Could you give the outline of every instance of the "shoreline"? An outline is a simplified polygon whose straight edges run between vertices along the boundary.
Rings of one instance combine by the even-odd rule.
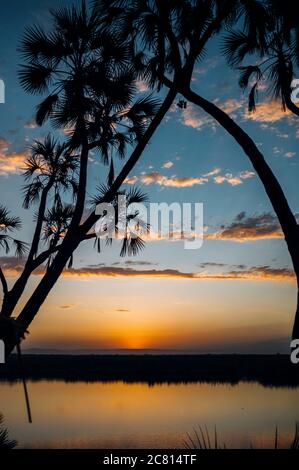
[[[155,355],[147,354],[141,355],[127,354],[101,355],[97,354],[85,355],[79,355],[23,354],[23,360],[26,380],[38,380],[93,381],[109,382],[113,381],[136,382],[144,382],[150,384],[164,383],[205,382],[236,384],[243,381],[257,382],[263,385],[276,387],[283,386],[294,387],[299,386],[299,367],[292,364],[288,355],[241,355],[236,354],[216,355],[211,354],[169,355]],[[21,375],[16,355],[12,355],[7,364],[0,365],[0,381],[13,381],[21,379]]]

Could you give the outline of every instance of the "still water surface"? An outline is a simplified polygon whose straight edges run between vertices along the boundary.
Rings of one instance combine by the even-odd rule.
[[[281,436],[281,444],[286,445],[287,440],[292,437],[296,421],[299,421],[299,389],[279,388],[267,388],[255,383],[241,383],[237,385],[199,383],[150,385],[143,383],[130,384],[121,382],[105,383],[100,382],[90,383],[81,382],[67,383],[60,381],[40,381],[28,383],[33,419],[33,425],[27,422],[21,383],[0,383],[0,410],[3,414],[11,437],[18,440],[20,447],[79,448],[183,448],[187,433],[194,435],[193,428],[199,425],[207,426],[213,436],[215,424],[219,441],[230,447],[247,447],[251,444],[257,447],[269,447],[273,446],[276,425]]]

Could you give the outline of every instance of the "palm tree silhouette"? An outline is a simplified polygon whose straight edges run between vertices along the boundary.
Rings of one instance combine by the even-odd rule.
[[[35,141],[30,148],[30,155],[25,162],[25,166],[23,174],[28,183],[23,188],[24,196],[23,207],[27,209],[33,204],[39,202],[34,235],[23,271],[11,289],[4,294],[1,314],[7,317],[11,315],[18,301],[23,293],[29,278],[31,274],[38,264],[36,261],[41,235],[48,196],[53,191],[56,202],[60,197],[60,192],[71,189],[76,196],[77,191],[77,180],[78,156],[68,149],[68,145],[59,143],[50,134],[42,141]],[[51,248],[55,248],[52,244]]]
[[[28,264],[13,288],[13,302],[18,301],[32,271],[47,261],[48,268],[37,287],[18,316],[18,322],[25,332],[65,267],[71,261],[74,252],[81,242],[94,236],[90,231],[98,219],[93,210],[84,222],[86,208],[87,172],[90,151],[99,154],[103,163],[112,166],[115,155],[124,159],[127,147],[134,147],[130,157],[103,197],[107,202],[115,200],[115,196],[173,102],[176,92],[171,90],[161,105],[151,96],[134,101],[138,71],[132,65],[132,46],[116,33],[111,34],[100,27],[99,18],[95,11],[88,12],[84,0],[80,6],[60,9],[52,12],[53,28],[48,33],[38,26],[27,28],[21,47],[24,62],[20,71],[20,83],[28,93],[47,95],[37,108],[36,121],[39,126],[49,120],[53,127],[63,131],[66,136],[66,143],[61,150],[55,143],[55,153],[58,157],[59,171],[54,171],[52,190],[57,197],[49,211],[48,204],[50,191],[46,194],[47,179],[52,177],[47,170],[48,164],[44,162],[44,154],[35,156],[28,162],[25,175],[31,178],[25,189],[25,206],[41,199],[37,218],[36,237],[33,241]],[[71,213],[59,196],[67,174],[61,170],[61,161],[67,156],[66,161],[72,158],[74,164],[78,162],[74,171],[76,189]],[[49,242],[46,250],[38,252],[43,224],[45,239]],[[3,305],[1,314],[11,317],[14,307]],[[10,353],[15,344],[6,344],[6,355]],[[67,220],[62,223],[61,216],[67,213]],[[43,168],[42,172],[33,170],[39,166]],[[49,136],[47,144],[54,144]],[[41,207],[43,196],[46,204]],[[73,176],[70,171],[70,185]],[[135,247],[143,245],[135,242]]]
[[[292,91],[292,82],[295,77],[294,70],[297,64],[298,54],[298,44],[294,34],[287,25],[283,16],[278,16],[276,9],[268,5],[265,18],[265,28],[257,36],[250,31],[246,35],[243,31],[237,30],[233,30],[225,37],[222,48],[224,53],[227,58],[229,65],[241,71],[239,82],[240,87],[245,90],[248,86],[251,78],[253,81],[249,95],[249,101],[248,106],[249,112],[255,111],[256,107],[255,105],[260,82],[266,83],[268,94],[281,101],[283,110],[289,109],[295,115],[299,116],[299,109],[291,99]],[[241,65],[248,57],[254,55],[258,58],[254,64],[246,65]]]
[[[176,90],[188,101],[198,106],[216,120],[234,139],[248,157],[263,185],[281,226],[292,261],[297,280],[298,293],[297,306],[292,334],[293,338],[299,338],[299,245],[298,240],[299,230],[297,222],[279,182],[258,147],[247,133],[227,114],[215,104],[192,90],[192,76],[196,62],[203,58],[206,45],[209,39],[237,21],[241,24],[245,35],[259,37],[260,44],[266,36],[268,3],[254,0],[242,1],[198,1],[188,0],[181,2],[164,1],[160,0],[137,2],[133,0],[117,0],[110,2],[106,0],[94,0],[95,7],[98,12],[102,11],[106,28],[118,31],[122,29],[125,36],[130,37],[138,54],[140,72],[150,85],[159,89],[163,86]],[[294,22],[289,25],[289,29],[294,28]],[[287,24],[285,19],[285,29]]]

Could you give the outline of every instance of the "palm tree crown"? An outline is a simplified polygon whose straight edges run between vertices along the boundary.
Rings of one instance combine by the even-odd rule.
[[[5,253],[8,254],[12,246],[16,247],[15,248],[15,254],[19,257],[23,256],[27,249],[27,244],[11,236],[9,233],[16,230],[20,230],[22,225],[19,217],[12,217],[9,212],[4,206],[0,205],[0,248],[4,249]]]
[[[74,196],[77,191],[77,173],[79,162],[78,155],[71,151],[66,143],[61,144],[49,134],[43,141],[36,140],[30,149],[31,153],[30,157],[25,161],[25,168],[23,173],[25,180],[30,181],[24,188],[24,199],[23,206],[27,208],[39,199],[41,191],[47,188],[49,191],[54,187],[55,198],[60,197],[61,190],[67,190],[72,189]]]
[[[298,39],[296,36],[296,28],[290,24],[282,10],[278,8],[277,2],[271,0],[260,2],[264,9],[264,26],[259,32],[258,36],[251,31],[231,30],[224,40],[223,45],[223,51],[230,65],[240,71],[239,85],[244,90],[250,85],[249,99],[248,106],[249,112],[255,111],[257,94],[261,82],[266,85],[266,92],[276,99],[280,100],[284,111],[288,108],[295,114],[299,115],[299,110],[291,100],[292,86],[292,82],[295,77],[295,71],[298,60]],[[250,57],[252,61],[249,65],[243,65],[243,62]]]

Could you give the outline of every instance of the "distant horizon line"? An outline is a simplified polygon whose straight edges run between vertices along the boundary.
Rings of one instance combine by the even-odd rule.
[[[37,347],[35,348],[25,348],[22,350],[23,354],[45,354],[52,355],[50,354],[65,355],[93,355],[97,354],[102,355],[126,355],[124,354],[137,355],[145,354],[154,355],[208,355],[276,355],[278,354],[283,355],[288,353],[284,351],[263,351],[265,352],[257,351],[239,351],[209,350],[181,348],[176,349],[142,348],[103,348],[105,349],[97,348],[48,348]]]

